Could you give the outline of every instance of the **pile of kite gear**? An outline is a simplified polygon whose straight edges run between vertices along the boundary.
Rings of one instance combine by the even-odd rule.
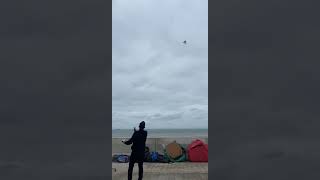
[[[150,152],[149,148],[147,146],[146,148],[144,162],[153,162],[168,163],[169,161],[164,155],[157,152]]]
[[[206,144],[200,140],[196,140],[189,144],[187,149],[188,155],[188,160],[192,162],[208,162],[208,144]]]
[[[128,155],[120,154],[118,155],[113,155],[112,160],[112,162],[124,163],[128,163],[130,158],[130,156]]]
[[[145,153],[144,162],[170,163],[175,162],[187,162],[185,161],[194,162],[208,162],[208,144],[206,144],[202,141],[197,139],[197,140],[192,141],[192,143],[188,145],[182,145],[174,141],[170,143],[165,146],[163,145],[164,149],[162,154],[158,152],[150,151],[150,148],[148,147],[145,148]],[[129,162],[130,156],[121,154],[119,155],[114,155],[112,159],[113,162],[125,163]]]
[[[167,159],[169,159],[170,162],[182,162],[187,161],[187,152],[185,148],[181,145],[175,141],[165,146],[164,150],[164,154]]]

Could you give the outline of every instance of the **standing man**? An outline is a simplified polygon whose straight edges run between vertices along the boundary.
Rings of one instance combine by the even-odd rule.
[[[143,176],[143,164],[145,153],[145,145],[147,137],[147,131],[144,130],[145,126],[145,122],[143,121],[142,121],[139,126],[139,130],[137,131],[134,127],[134,132],[131,138],[127,141],[123,141],[124,144],[128,145],[132,144],[131,148],[132,150],[132,152],[130,158],[128,172],[128,180],[132,180],[132,174],[134,165],[137,161],[139,169],[139,176],[138,180],[142,180]]]

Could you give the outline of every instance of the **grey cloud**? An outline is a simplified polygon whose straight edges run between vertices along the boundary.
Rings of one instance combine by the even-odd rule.
[[[208,121],[208,111],[207,107],[208,99],[208,29],[207,22],[208,18],[207,5],[208,2],[204,0],[196,1],[183,0],[179,1],[158,1],[140,0],[136,1],[120,0],[113,0],[113,32],[112,36],[113,42],[113,73],[113,90],[112,102],[113,108],[113,128],[130,128],[137,125],[142,120],[146,120],[148,128],[168,128],[176,127],[185,128],[202,127],[206,128]],[[185,40],[189,41],[186,46],[181,43]]]
[[[207,5],[208,2],[204,0],[196,1],[155,1],[139,0],[134,2],[125,0],[113,0],[113,26],[112,43],[113,47],[112,51],[113,61],[112,74],[113,78],[112,83],[113,128],[131,128],[136,125],[142,120],[146,120],[148,128],[188,128],[199,127],[206,128],[208,121],[208,110],[207,106],[208,100],[208,29],[207,22],[208,18]],[[186,46],[181,43],[185,40],[189,41]]]

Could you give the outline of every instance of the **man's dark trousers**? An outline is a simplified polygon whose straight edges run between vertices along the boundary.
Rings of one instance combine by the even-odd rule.
[[[138,163],[139,172],[139,176],[138,180],[142,180],[143,176],[143,166],[144,154],[140,154],[133,152],[132,152],[130,157],[128,173],[128,180],[132,180],[132,174],[135,162],[136,163]]]

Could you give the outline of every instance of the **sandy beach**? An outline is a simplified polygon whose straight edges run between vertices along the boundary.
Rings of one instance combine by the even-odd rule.
[[[144,179],[147,180],[202,180],[208,180],[208,163],[198,163],[184,162],[182,163],[144,163]],[[128,163],[112,163],[112,180],[127,180],[127,173]],[[138,168],[136,164],[133,173],[133,179],[138,179]]]
[[[144,165],[144,179],[157,180],[196,180],[208,180],[208,163],[181,162],[175,163],[149,163],[145,162]],[[148,138],[147,145],[152,151],[156,151],[162,154],[164,145],[174,141],[183,145],[187,145],[196,139],[200,139],[207,143],[209,138],[203,137],[185,138],[181,137],[179,138]],[[112,180],[127,180],[127,175],[128,163],[112,163]],[[121,138],[112,138],[112,154],[131,154],[130,146],[123,145],[121,142]],[[138,179],[138,168],[137,163],[134,168],[133,175],[133,179]]]

